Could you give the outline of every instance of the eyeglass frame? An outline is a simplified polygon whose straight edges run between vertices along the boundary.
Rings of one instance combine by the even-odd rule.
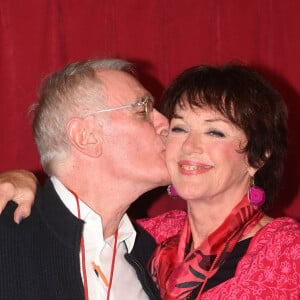
[[[145,109],[145,112],[147,120],[151,121],[150,116],[149,114],[153,111],[154,107],[154,102],[152,98],[151,97],[147,97],[144,99],[140,100],[137,102],[120,106],[116,107],[100,109],[93,112],[90,112],[82,116],[82,118],[85,118],[91,115],[100,113],[104,112],[108,112],[120,110],[125,109],[130,109],[136,107],[140,107],[138,106],[144,105]],[[152,108],[150,112],[148,111],[148,107],[147,105],[149,102],[152,103]]]

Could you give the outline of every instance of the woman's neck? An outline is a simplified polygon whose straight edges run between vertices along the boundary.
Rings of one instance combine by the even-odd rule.
[[[240,199],[235,201],[230,200],[230,201],[223,200],[210,199],[195,201],[188,201],[187,206],[191,231],[193,239],[193,248],[197,248],[205,239],[221,225],[226,218],[231,212],[234,207],[241,201],[242,197]]]
[[[225,201],[217,203],[206,201],[188,202],[188,212],[189,220],[193,241],[191,249],[194,249],[200,246],[201,243],[213,232],[219,227],[230,214],[233,209],[240,201],[233,202],[232,199],[230,203],[225,203]],[[242,237],[241,240],[254,236],[257,232],[273,219],[265,214],[263,217],[256,225],[247,235]]]

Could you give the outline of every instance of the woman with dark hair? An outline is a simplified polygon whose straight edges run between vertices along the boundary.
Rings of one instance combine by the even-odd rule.
[[[166,91],[162,100],[162,111],[171,122],[167,142],[166,159],[172,182],[169,192],[186,200],[188,215],[181,231],[176,235],[166,240],[157,248],[150,265],[150,271],[159,288],[163,299],[299,299],[300,255],[300,227],[296,220],[289,218],[272,219],[264,213],[272,204],[280,181],[287,145],[287,114],[286,107],[280,95],[262,78],[245,66],[235,65],[226,65],[221,67],[201,66],[193,67],[185,71],[176,78]]]

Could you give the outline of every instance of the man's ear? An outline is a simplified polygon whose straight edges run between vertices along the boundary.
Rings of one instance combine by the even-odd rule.
[[[72,118],[68,123],[66,129],[68,137],[72,145],[79,151],[89,156],[94,157],[99,157],[102,153],[102,126],[98,123],[93,120],[84,119],[78,118]]]

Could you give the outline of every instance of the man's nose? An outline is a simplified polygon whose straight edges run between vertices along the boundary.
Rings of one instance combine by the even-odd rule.
[[[155,109],[153,111],[153,125],[157,133],[163,137],[167,137],[169,130],[169,122],[167,118]]]

